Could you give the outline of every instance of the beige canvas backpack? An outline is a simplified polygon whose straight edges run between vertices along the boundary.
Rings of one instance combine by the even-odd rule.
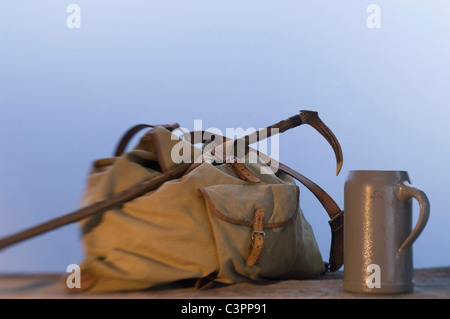
[[[86,258],[81,264],[82,290],[93,292],[136,290],[187,279],[197,279],[199,287],[212,281],[229,284],[251,280],[296,279],[307,278],[325,272],[328,265],[323,262],[314,234],[299,205],[299,189],[292,176],[296,177],[318,196],[332,217],[342,216],[339,208],[329,207],[335,204],[322,189],[301,175],[282,165],[276,173],[262,173],[267,166],[266,162],[242,163],[232,162],[216,163],[203,160],[193,165],[182,177],[166,182],[156,190],[149,192],[122,205],[81,221]],[[81,206],[87,206],[113,194],[121,192],[142,181],[170,170],[174,165],[172,153],[175,145],[191,148],[193,154],[199,150],[187,141],[181,140],[170,131],[173,127],[155,126],[143,137],[135,148],[127,153],[122,151],[133,134],[148,125],[143,125],[132,128],[121,142],[113,158],[100,159],[95,162],[89,175],[87,188]],[[340,267],[342,249],[336,241],[336,234],[342,235],[336,229],[333,233],[332,253],[330,260],[333,270]]]

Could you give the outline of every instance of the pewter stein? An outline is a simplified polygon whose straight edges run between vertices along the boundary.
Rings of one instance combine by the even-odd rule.
[[[417,187],[410,184],[410,180],[407,171],[359,171],[350,171],[345,183],[344,198],[345,219],[344,224],[344,291],[358,293],[403,293],[412,292],[414,287],[413,272],[412,244],[422,232],[427,222],[429,215],[429,202],[425,193]],[[412,197],[419,201],[420,211],[416,225],[412,231]]]

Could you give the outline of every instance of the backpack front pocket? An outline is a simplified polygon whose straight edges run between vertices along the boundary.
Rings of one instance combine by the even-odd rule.
[[[199,189],[205,200],[212,228],[219,261],[219,271],[217,280],[226,283],[237,282],[250,279],[254,280],[273,279],[292,277],[300,277],[317,273],[323,269],[323,263],[311,227],[304,218],[299,206],[299,190],[297,186],[285,184],[274,184],[262,185],[216,185]]]

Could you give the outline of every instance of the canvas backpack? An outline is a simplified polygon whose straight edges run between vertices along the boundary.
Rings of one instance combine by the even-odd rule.
[[[318,186],[297,172],[280,163],[277,172],[267,174],[267,161],[258,160],[251,162],[224,161],[218,163],[205,157],[199,162],[192,156],[193,164],[181,177],[165,182],[158,188],[123,204],[81,221],[82,238],[86,255],[81,265],[82,291],[100,292],[137,290],[189,279],[197,280],[198,287],[214,282],[229,284],[245,281],[252,281],[308,278],[326,272],[327,268],[338,269],[342,263],[342,212],[328,195]],[[94,162],[81,205],[87,206],[109,196],[123,191],[144,180],[158,176],[174,167],[173,151],[176,146],[192,150],[192,154],[201,151],[188,141],[181,139],[171,132],[176,126],[164,126],[138,125],[129,130],[120,143],[114,157],[100,159]],[[312,229],[299,205],[299,188],[296,184],[294,177],[312,191],[323,204],[331,218],[332,244],[329,263],[324,263]],[[124,151],[126,144],[136,132],[147,127],[151,127],[135,148],[128,152]]]

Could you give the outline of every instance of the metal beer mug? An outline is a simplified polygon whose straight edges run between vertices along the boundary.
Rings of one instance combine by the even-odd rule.
[[[344,291],[358,293],[403,293],[412,292],[414,287],[413,272],[412,244],[422,232],[428,220],[430,207],[428,199],[425,193],[417,187],[410,184],[410,180],[407,171],[350,171],[345,184],[344,197],[345,218],[344,237]],[[416,199],[420,206],[420,214],[416,225],[412,231],[412,198]]]

